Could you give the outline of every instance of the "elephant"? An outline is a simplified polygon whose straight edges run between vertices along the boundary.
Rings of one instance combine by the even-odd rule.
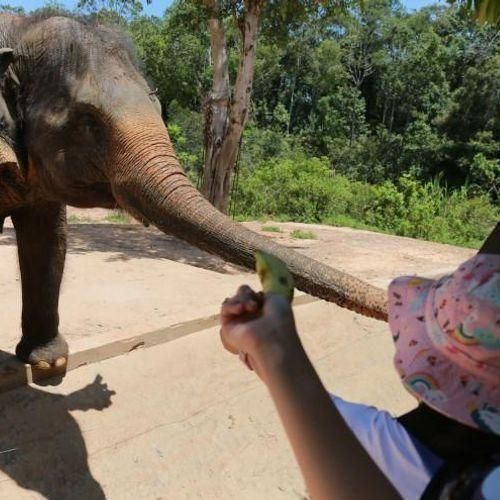
[[[0,222],[10,215],[16,232],[22,289],[22,337],[16,348],[16,355],[21,361],[45,368],[67,361],[68,345],[59,332],[58,302],[66,249],[66,206],[120,208],[145,225],[149,224],[233,263],[253,268],[255,250],[261,250],[276,255],[286,263],[295,278],[297,287],[308,293],[378,319],[386,319],[386,297],[383,291],[360,280],[284,247],[246,228],[215,209],[189,181],[176,156],[156,96],[142,74],[130,41],[120,30],[70,16],[21,16],[3,13],[0,20]]]

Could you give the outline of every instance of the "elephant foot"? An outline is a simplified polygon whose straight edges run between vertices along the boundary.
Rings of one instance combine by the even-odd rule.
[[[68,346],[62,335],[57,335],[56,337],[42,344],[33,339],[23,338],[16,347],[16,356],[23,362],[33,365],[42,370],[54,367],[61,367],[66,365],[68,356]]]

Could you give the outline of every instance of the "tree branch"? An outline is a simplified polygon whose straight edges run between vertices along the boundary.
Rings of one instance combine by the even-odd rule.
[[[236,129],[239,133],[244,127],[249,117],[250,98],[252,89],[256,54],[257,39],[260,17],[264,1],[262,0],[245,0],[245,10],[239,24],[241,36],[241,49],[240,62],[234,90],[230,121],[230,127]]]

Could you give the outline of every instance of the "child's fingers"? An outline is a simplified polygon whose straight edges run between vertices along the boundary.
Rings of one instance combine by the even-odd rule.
[[[247,285],[243,285],[238,289],[236,297],[244,304],[245,311],[248,313],[254,313],[259,310],[263,303],[263,299],[262,294],[257,293]]]
[[[248,313],[252,314],[257,312],[259,308],[259,304],[253,299],[250,299],[244,303],[245,312]]]
[[[225,300],[222,304],[221,309],[221,319],[224,320],[231,319],[235,316],[239,316],[245,312],[245,308],[243,303],[238,300],[234,297],[233,298],[229,298]]]
[[[247,285],[244,285],[239,287],[235,296],[225,299],[221,308],[221,317],[226,318],[240,315],[244,313],[256,313],[262,303],[260,295],[255,292]]]
[[[250,297],[255,293],[250,286],[246,285],[241,285],[238,289],[236,295],[240,298],[246,298]]]

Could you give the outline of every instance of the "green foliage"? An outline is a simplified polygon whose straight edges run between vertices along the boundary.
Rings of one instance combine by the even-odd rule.
[[[3,12],[15,14],[24,14],[26,10],[22,7],[14,6],[9,5],[11,4],[0,4],[0,12]]]
[[[298,230],[294,230],[290,233],[290,237],[296,239],[317,239],[316,234],[310,231]]]
[[[259,39],[257,69],[254,93],[255,127],[276,129],[276,110],[287,110],[289,123],[284,132],[299,137],[311,156],[328,156],[332,169],[351,178],[376,183],[410,173],[424,182],[441,173],[450,187],[459,188],[470,181],[475,154],[482,153],[489,162],[500,157],[500,95],[497,90],[500,79],[500,40],[492,27],[475,25],[460,10],[432,7],[415,14],[407,15],[397,1],[375,0],[366,3],[363,13],[354,9],[343,16],[315,18],[314,22],[299,24],[286,35],[286,44],[270,34]],[[476,193],[488,194],[493,201],[498,200],[498,194],[484,176],[475,176]]]
[[[76,214],[72,214],[68,216],[67,220],[68,224],[84,224],[91,223],[92,219],[88,217],[84,217],[75,215]]]
[[[500,211],[490,204],[486,196],[470,197],[466,188],[450,192],[436,181],[422,183],[407,175],[402,177],[395,183],[389,181],[374,187],[373,196],[366,207],[365,221],[369,224],[388,232],[406,236],[469,246],[478,246],[492,228],[500,216]]]
[[[326,159],[306,158],[296,153],[294,157],[267,161],[256,167],[250,175],[248,171],[244,173],[237,196],[238,215],[243,219],[266,217],[277,220],[287,220],[301,222],[318,222],[348,225],[355,227],[369,228],[400,235],[454,244],[477,247],[500,218],[500,210],[492,205],[486,196],[471,196],[466,188],[450,191],[437,181],[423,183],[408,175],[404,175],[394,182],[390,180],[376,186],[352,180],[338,174],[332,174]]]
[[[277,226],[262,226],[261,231],[265,232],[282,233],[283,231]]]
[[[106,216],[104,220],[109,223],[120,224],[130,224],[131,220],[129,216],[125,213],[120,211],[115,211],[115,212]]]
[[[496,199],[500,198],[500,159],[487,159],[483,153],[478,153],[473,158],[469,171],[469,182],[471,187],[481,190],[481,186],[490,186],[489,191]]]
[[[280,131],[273,128],[258,128],[255,123],[250,123],[246,128],[241,153],[242,163],[252,169],[256,164],[269,159],[282,157],[286,157],[290,155],[296,141],[294,137],[287,136]]]
[[[273,159],[264,162],[256,168],[252,175],[248,175],[248,171],[242,173],[241,192],[238,196],[238,205],[243,214],[250,215],[265,215],[276,218],[283,218],[303,222],[320,221],[330,213],[330,208],[335,198],[335,190],[334,185],[331,181],[332,174],[325,160],[314,158],[308,159],[298,154],[295,158]]]
[[[201,114],[196,112],[187,110],[183,108],[174,100],[168,110],[169,119],[168,126],[168,130],[178,158],[183,167],[194,182],[201,171],[203,160],[203,143],[202,132],[203,118]]]
[[[61,15],[70,14],[69,10],[65,8],[64,4],[57,0],[46,0],[43,7],[39,8],[34,11],[35,14],[52,15]]]
[[[313,0],[265,1],[258,43],[249,127],[245,134],[242,162],[250,166],[274,157],[287,157],[298,144],[308,156],[327,158],[330,169],[351,179],[377,184],[409,174],[425,183],[439,174],[451,189],[459,189],[465,185],[499,203],[497,164],[500,157],[500,38],[495,26],[475,24],[462,8],[433,6],[408,14],[398,0],[370,0],[361,11],[357,2],[317,2]],[[103,22],[119,22],[126,28],[137,46],[139,56],[161,102],[165,119],[170,125],[181,160],[193,177],[201,166],[203,104],[211,85],[212,71],[206,6],[195,0],[176,0],[161,18],[142,16],[142,0],[79,0],[80,9]],[[240,16],[243,2],[224,1],[220,5],[226,28],[231,74],[233,79],[239,62],[240,36],[232,18]],[[62,6],[53,1],[45,10],[59,13]],[[478,9],[488,1],[474,2]]]
[[[94,18],[100,22],[121,24],[128,20],[135,18],[142,12],[143,6],[141,0],[79,0],[77,6],[78,9]]]
[[[163,107],[167,110],[174,99],[180,106],[199,113],[202,101],[210,86],[211,77],[209,55],[209,41],[205,19],[202,16],[202,6],[188,1],[180,1],[173,4],[166,12],[164,18],[137,17],[128,24],[128,29],[131,36],[138,48],[139,55],[144,64],[146,72],[158,89],[158,96]]]
[[[497,25],[500,21],[500,3],[496,0],[447,0],[451,4],[460,4],[463,8],[473,12],[475,17],[483,22],[489,22]]]
[[[278,220],[340,224],[459,244],[477,246],[500,215],[500,39],[496,26],[475,23],[465,8],[436,5],[408,14],[398,0],[369,0],[361,11],[357,2],[301,0],[270,1],[266,0],[258,40],[251,108],[241,150],[239,187],[234,198],[237,218],[271,217]],[[192,181],[197,182],[203,161],[203,104],[211,85],[212,71],[206,7],[197,0],[175,0],[161,18],[141,16],[141,0],[80,0],[80,7],[87,14],[101,22],[121,23],[135,43],[145,71],[157,93],[177,155]],[[240,36],[232,18],[240,14],[244,2],[223,0],[221,12],[226,28],[231,79],[238,69]],[[480,11],[496,1],[456,0]],[[53,14],[64,13],[62,5],[53,0],[42,10]],[[2,11],[17,11],[4,4]]]

